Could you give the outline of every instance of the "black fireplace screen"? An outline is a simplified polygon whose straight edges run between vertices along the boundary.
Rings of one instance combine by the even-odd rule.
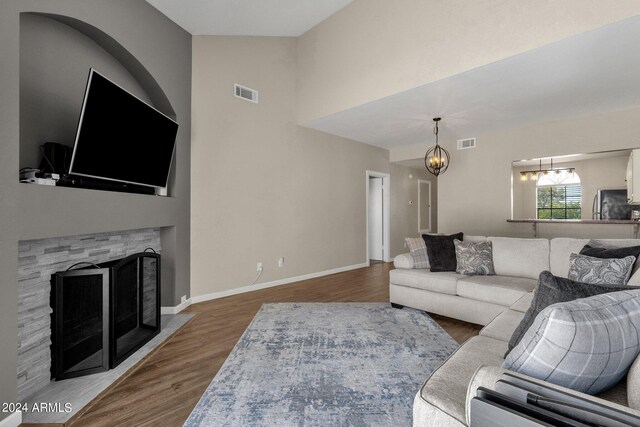
[[[160,332],[160,256],[154,253],[144,252],[121,259],[74,270],[59,272],[52,276],[52,378],[64,379],[108,370],[118,365],[152,338]]]
[[[108,309],[109,299],[109,270],[104,268],[94,268],[90,270],[85,269],[70,271],[54,275],[52,290],[52,306],[54,310],[52,317],[52,340],[55,344],[56,351],[52,351],[52,371],[64,373],[65,378],[109,370],[109,360],[108,353],[109,339],[108,335],[109,327]]]

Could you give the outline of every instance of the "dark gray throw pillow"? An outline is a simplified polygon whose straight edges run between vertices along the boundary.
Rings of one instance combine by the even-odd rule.
[[[514,347],[519,343],[526,332],[533,323],[537,315],[548,306],[556,303],[572,301],[576,299],[589,297],[605,293],[634,289],[640,289],[640,288],[631,286],[618,286],[595,284],[590,284],[578,282],[568,279],[554,276],[550,271],[544,271],[539,275],[538,284],[534,292],[532,303],[521,322],[515,330],[508,344],[508,349],[505,355],[505,359]]]
[[[457,266],[456,255],[454,240],[463,240],[463,233],[462,232],[451,235],[422,235],[426,245],[430,266],[431,272],[456,271]]]
[[[606,259],[617,258],[624,258],[628,256],[633,256],[637,259],[640,258],[640,246],[620,247],[594,247],[587,244],[582,249],[580,252],[581,255],[585,255],[593,257]]]

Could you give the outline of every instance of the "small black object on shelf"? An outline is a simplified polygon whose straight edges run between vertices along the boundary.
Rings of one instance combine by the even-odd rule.
[[[78,188],[93,189],[97,190],[134,193],[151,195],[155,194],[155,189],[152,187],[134,184],[112,181],[104,180],[93,178],[70,175],[66,175],[56,182],[56,186]]]

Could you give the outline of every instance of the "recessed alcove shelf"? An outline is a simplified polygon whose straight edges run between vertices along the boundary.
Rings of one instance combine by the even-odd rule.
[[[41,184],[24,182],[19,182],[22,184],[33,187],[39,187],[47,189],[83,190],[88,191],[105,191],[114,193],[127,194],[133,194],[139,196],[157,197],[164,198],[175,198],[175,195],[155,194],[145,194],[133,192],[122,191],[102,190],[87,188],[81,188],[61,186],[51,185],[45,185]]]
[[[125,89],[175,120],[176,114],[167,97],[157,81],[138,59],[116,40],[101,30],[80,20],[60,15],[37,13],[20,13],[20,145],[19,168],[38,167],[41,160],[40,146],[46,142],[55,142],[73,147],[89,69],[95,68]],[[167,191],[168,195],[175,195],[176,165],[173,161]]]

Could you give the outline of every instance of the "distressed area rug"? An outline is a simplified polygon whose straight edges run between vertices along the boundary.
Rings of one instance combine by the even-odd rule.
[[[407,426],[412,424],[412,404],[415,395],[424,381],[459,345],[434,321],[423,312],[406,308],[399,310],[382,303],[279,303],[263,305],[186,421],[185,426]]]

